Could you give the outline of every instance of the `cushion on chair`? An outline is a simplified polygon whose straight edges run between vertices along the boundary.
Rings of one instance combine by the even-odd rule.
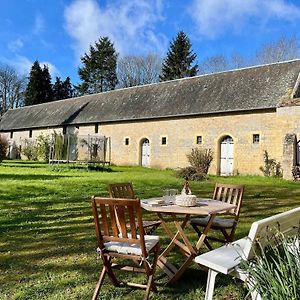
[[[104,243],[105,248],[106,250],[116,252],[122,254],[142,255],[142,250],[139,244],[131,244],[119,242],[112,241],[110,242]],[[159,236],[150,235],[146,235],[144,236],[145,242],[145,244],[147,252],[150,252],[156,245],[159,241]],[[139,235],[137,235],[137,238],[139,238]]]
[[[212,225],[212,228],[232,228],[235,220],[231,219],[214,218]],[[204,227],[208,223],[209,219],[208,215],[207,217],[199,218],[192,218],[190,223],[196,225]]]

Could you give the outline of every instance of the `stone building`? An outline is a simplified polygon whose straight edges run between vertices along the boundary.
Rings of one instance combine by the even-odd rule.
[[[299,153],[300,125],[300,60],[283,62],[194,77],[123,89],[10,110],[0,120],[0,131],[17,144],[21,138],[33,139],[42,133],[51,134],[54,130],[66,133],[77,133],[82,135],[97,134],[111,138],[111,154],[112,162],[119,165],[141,165],[158,168],[174,168],[186,166],[188,162],[186,156],[195,147],[211,148],[215,154],[209,173],[227,175],[242,174],[263,174],[259,169],[264,164],[263,157],[265,149],[271,157],[282,164],[284,178],[291,178],[291,167],[300,162]]]

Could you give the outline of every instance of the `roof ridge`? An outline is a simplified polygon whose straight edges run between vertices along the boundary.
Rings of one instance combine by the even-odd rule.
[[[31,106],[37,107],[38,105],[42,105],[56,103],[64,101],[68,101],[85,98],[91,97],[108,93],[118,92],[123,90],[136,89],[142,88],[144,87],[170,83],[175,82],[195,79],[197,78],[208,77],[221,74],[228,73],[236,72],[246,70],[274,65],[284,64],[299,61],[300,63],[300,58],[289,60],[284,61],[266,64],[262,64],[258,65],[245,67],[222,71],[208,74],[203,74],[191,77],[180,78],[161,82],[151,83],[143,85],[139,85],[130,87],[123,88],[97,93],[79,96],[71,98],[57,100],[55,101],[48,102],[32,105],[25,106],[16,108],[14,109],[21,109],[27,107],[33,107]],[[8,109],[11,110],[15,110],[13,109]]]

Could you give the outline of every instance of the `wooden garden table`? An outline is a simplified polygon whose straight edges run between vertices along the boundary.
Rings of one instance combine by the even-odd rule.
[[[157,213],[162,223],[162,225],[167,235],[171,240],[169,244],[160,255],[158,259],[158,266],[168,275],[170,284],[171,284],[178,280],[191,263],[192,263],[204,241],[211,226],[214,218],[219,213],[223,213],[229,211],[236,206],[219,201],[208,199],[197,198],[197,202],[196,206],[190,207],[184,207],[173,204],[154,205],[150,204],[158,200],[162,200],[162,198],[153,198],[141,200],[141,205],[145,210]],[[185,228],[192,215],[196,215],[209,216],[209,220],[206,227],[204,229],[202,234],[195,245],[190,242],[184,231]],[[170,262],[167,258],[170,253],[175,246],[177,246],[182,254],[187,257],[182,265],[178,268]],[[166,222],[165,215],[169,215],[174,223],[176,228],[176,232],[172,231],[170,227]],[[178,215],[183,217],[182,224],[178,218]]]

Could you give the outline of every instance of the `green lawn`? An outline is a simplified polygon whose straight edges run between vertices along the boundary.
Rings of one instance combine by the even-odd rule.
[[[5,161],[0,166],[0,299],[90,299],[102,266],[95,253],[95,235],[91,215],[90,196],[95,195],[107,196],[107,184],[111,182],[132,181],[138,198],[144,198],[162,195],[163,188],[182,188],[183,180],[176,178],[171,170],[156,170],[137,167],[112,167],[111,172],[86,171],[85,169],[51,169],[46,164],[16,161]],[[204,197],[211,197],[215,181],[239,184],[245,184],[246,188],[240,223],[237,230],[236,239],[247,234],[251,223],[256,220],[299,206],[300,200],[300,187],[298,183],[271,178],[238,176],[229,178],[212,177],[206,182],[191,182],[191,188],[194,194]],[[203,299],[207,274],[194,264],[175,286],[165,286],[166,278],[160,269],[157,270],[156,279],[160,291],[155,294],[151,293],[150,299]],[[220,275],[216,285],[216,293],[220,299],[244,299],[247,292],[240,282]],[[143,291],[124,288],[115,289],[107,279],[102,289],[100,299],[142,299]],[[163,230],[159,229],[157,233],[162,237],[162,247],[168,241],[164,236]],[[196,235],[190,230],[190,236],[196,239]],[[174,260],[181,258],[175,254]],[[152,216],[145,214],[145,219]]]

